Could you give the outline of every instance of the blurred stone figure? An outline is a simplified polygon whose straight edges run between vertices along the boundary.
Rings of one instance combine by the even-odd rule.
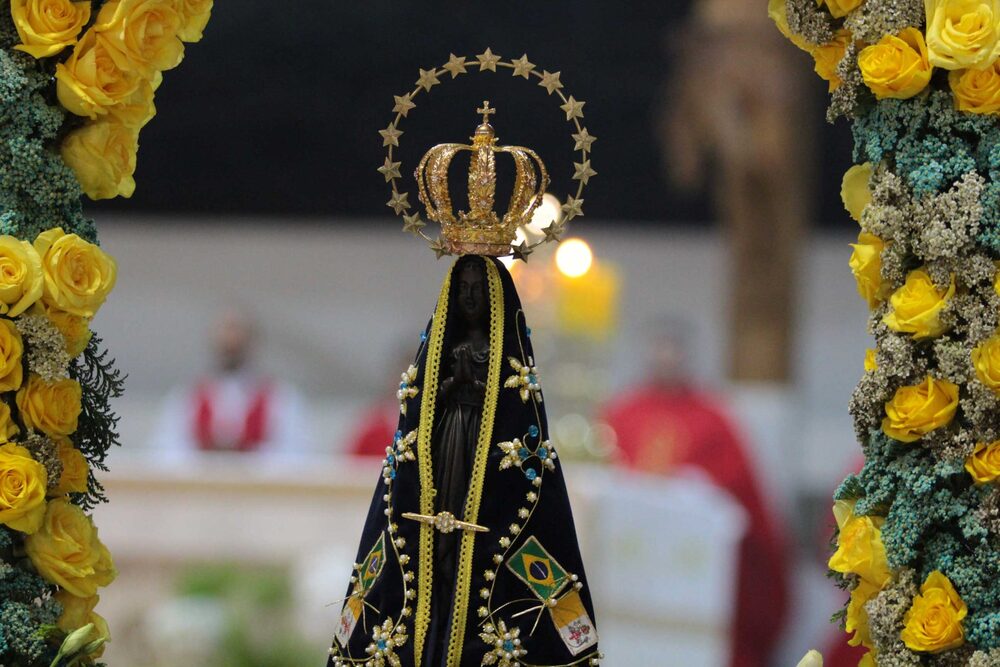
[[[165,403],[154,439],[158,452],[168,457],[178,457],[197,452],[259,452],[278,455],[294,455],[307,449],[308,428],[302,399],[294,387],[257,369],[254,358],[257,334],[254,323],[246,313],[235,309],[224,312],[214,325],[211,338],[215,369],[190,386],[172,392]]]
[[[604,411],[603,420],[615,431],[623,465],[648,473],[671,475],[691,466],[704,472],[715,485],[729,493],[746,511],[749,521],[748,529],[740,547],[731,640],[732,667],[762,667],[768,664],[783,628],[788,601],[785,542],[777,518],[770,513],[758,485],[749,453],[715,398],[697,388],[685,369],[687,331],[682,322],[661,323],[653,333],[648,355],[648,377],[633,388],[620,394]]]
[[[764,3],[741,0],[700,0],[694,3],[693,15],[681,28],[671,27],[668,39],[672,75],[661,104],[660,135],[668,179],[685,188],[695,188],[706,182],[710,186],[716,215],[720,216],[729,247],[730,323],[729,376],[735,380],[784,382],[789,381],[796,264],[801,229],[807,218],[810,194],[808,174],[810,133],[804,124],[810,115],[802,63],[768,18]]]

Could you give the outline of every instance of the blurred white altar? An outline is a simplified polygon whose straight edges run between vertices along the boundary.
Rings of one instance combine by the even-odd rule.
[[[121,459],[104,479],[114,502],[100,507],[95,514],[104,540],[115,555],[121,578],[102,594],[101,608],[114,630],[106,660],[135,667],[185,664],[194,667],[214,665],[230,613],[210,597],[178,593],[177,576],[190,567],[277,568],[288,572],[292,596],[287,623],[301,634],[303,655],[315,655],[312,665],[322,664],[342,597],[379,469],[377,460],[344,458],[340,461],[282,462],[254,456],[203,456],[176,467],[136,460]],[[567,473],[577,526],[595,599],[602,644],[609,667],[656,664],[662,667],[724,664],[734,568],[734,549],[743,529],[742,511],[727,497],[694,476],[653,480],[571,462]],[[251,618],[251,624],[280,626],[282,618]]]

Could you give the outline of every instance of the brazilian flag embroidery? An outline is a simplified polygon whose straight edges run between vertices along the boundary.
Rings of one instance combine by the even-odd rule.
[[[543,601],[550,599],[561,591],[569,580],[569,576],[554,558],[550,556],[534,536],[528,538],[525,542],[507,561],[507,567],[521,580]]]
[[[337,627],[334,634],[340,645],[346,648],[356,626],[363,613],[364,597],[374,584],[382,570],[385,562],[385,534],[381,533],[379,537],[358,569],[358,577],[352,593],[345,601]]]
[[[586,649],[597,644],[598,636],[592,621],[586,611],[578,592],[572,588],[566,593],[557,598],[573,577],[546,551],[535,537],[531,536],[508,560],[506,565],[544,604],[564,644],[574,656]]]
[[[363,596],[374,583],[381,571],[385,560],[385,550],[384,533],[382,533],[378,540],[372,548],[361,566],[358,585],[360,594]]]

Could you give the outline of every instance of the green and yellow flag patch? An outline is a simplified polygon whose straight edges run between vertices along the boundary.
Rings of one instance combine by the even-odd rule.
[[[554,596],[565,586],[569,579],[567,574],[557,561],[543,548],[536,538],[532,536],[508,559],[506,564],[509,569],[534,592],[537,597],[544,601]]]

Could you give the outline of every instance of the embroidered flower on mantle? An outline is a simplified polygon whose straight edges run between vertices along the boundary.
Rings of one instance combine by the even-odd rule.
[[[516,626],[508,630],[504,621],[500,620],[495,627],[492,623],[487,623],[480,634],[482,640],[494,648],[484,656],[481,665],[485,666],[496,665],[496,667],[518,667],[521,663],[517,660],[526,655],[526,651],[522,648],[519,637],[520,629]]]
[[[366,661],[365,665],[370,664],[374,667],[401,667],[401,662],[394,650],[404,645],[408,637],[405,633],[406,629],[404,624],[394,625],[392,619],[388,619],[380,626],[376,626],[373,632],[373,640],[366,649],[366,653],[370,656],[370,661]]]
[[[535,398],[539,403],[543,402],[540,385],[538,380],[539,374],[534,364],[532,357],[528,357],[527,365],[513,357],[509,357],[509,364],[517,374],[508,377],[504,384],[505,388],[514,388],[519,390],[521,400],[526,403],[531,398]]]
[[[529,481],[535,482],[539,475],[539,471],[532,466],[524,464],[533,459],[539,460],[544,467],[551,471],[555,469],[556,452],[550,440],[542,440],[535,446],[528,445],[530,439],[538,440],[540,432],[537,426],[531,425],[523,440],[518,438],[496,444],[506,455],[500,460],[499,469],[504,470],[514,467],[521,469]]]
[[[405,416],[407,413],[407,400],[413,398],[419,393],[419,388],[413,385],[417,378],[418,370],[414,365],[410,365],[406,371],[401,374],[401,380],[397,394],[397,398],[400,404],[400,413]]]

